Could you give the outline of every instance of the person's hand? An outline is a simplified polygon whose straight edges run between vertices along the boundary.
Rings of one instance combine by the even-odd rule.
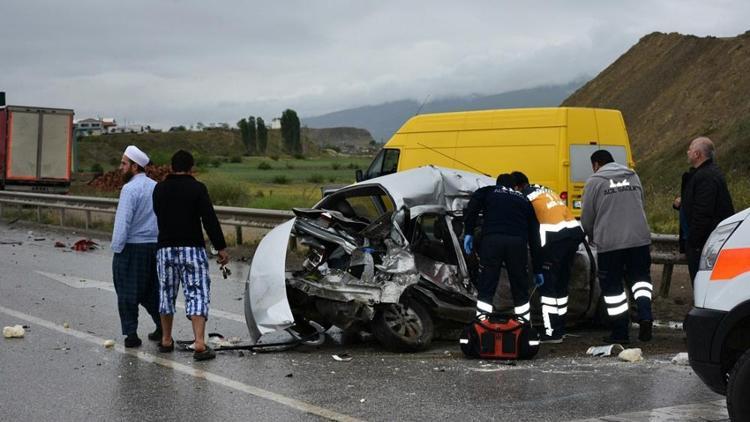
[[[539,287],[543,285],[545,281],[544,279],[544,275],[542,273],[538,273],[537,275],[536,273],[534,279],[536,287]]]
[[[217,263],[221,265],[226,265],[229,261],[229,256],[225,249],[223,249],[218,251],[218,256]]]
[[[675,198],[673,202],[673,208],[675,209],[679,209],[681,205],[681,197],[679,196]]]
[[[468,254],[471,254],[473,249],[473,236],[471,235],[466,235],[464,238],[464,244],[463,244],[465,252]]]

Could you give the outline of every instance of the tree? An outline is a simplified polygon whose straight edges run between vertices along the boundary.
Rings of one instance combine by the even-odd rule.
[[[296,155],[302,153],[302,147],[300,135],[300,121],[295,111],[291,109],[287,109],[282,113],[281,120],[281,132],[283,140],[284,148],[287,153]]]
[[[245,148],[245,153],[249,153],[248,136],[248,124],[247,119],[243,118],[239,121],[238,121],[237,125],[240,131],[241,139],[242,142]]]
[[[259,154],[266,154],[268,136],[268,132],[263,119],[260,117],[256,117],[257,133],[257,150]]]
[[[257,139],[256,124],[255,117],[251,116],[247,120],[247,135],[248,143],[247,141],[248,149],[248,153],[252,155],[257,154]]]

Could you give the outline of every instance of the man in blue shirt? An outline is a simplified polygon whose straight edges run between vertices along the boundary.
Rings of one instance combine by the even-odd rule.
[[[145,167],[149,162],[148,156],[133,145],[127,147],[122,157],[119,169],[123,176],[125,183],[121,191],[116,213],[111,245],[114,254],[112,268],[122,332],[126,337],[124,343],[125,347],[139,347],[142,343],[137,334],[139,304],[145,308],[156,325],[156,330],[148,335],[149,339],[155,341],[161,339],[161,326],[158,308],[159,300],[159,288],[156,270],[156,249],[158,233],[156,217],[153,211],[152,196],[156,182],[145,175]]]

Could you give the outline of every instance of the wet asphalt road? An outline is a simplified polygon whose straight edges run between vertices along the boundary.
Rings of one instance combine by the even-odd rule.
[[[221,352],[213,362],[193,362],[190,352],[158,353],[155,345],[144,338],[154,327],[143,311],[139,331],[145,345],[138,349],[123,349],[111,279],[111,255],[106,240],[96,239],[104,248],[84,253],[53,247],[56,240],[70,245],[81,236],[22,225],[0,223],[0,326],[20,324],[30,326],[24,339],[3,339],[0,344],[0,416],[4,420],[218,420],[459,420],[557,421],[605,418],[596,420],[727,420],[723,398],[709,391],[688,366],[672,365],[670,356],[646,356],[646,360],[632,365],[609,358],[548,357],[514,365],[463,359],[455,343],[438,343],[426,353],[404,355],[385,352],[374,344],[342,345],[330,340],[320,348],[304,348],[279,353]],[[223,280],[212,266],[212,313],[207,329],[228,336],[247,337],[241,300],[246,272],[234,263],[232,280]],[[176,338],[192,338],[188,320],[176,317]],[[332,354],[349,353],[353,358],[348,362],[334,361]],[[114,339],[119,344],[111,350],[102,346],[103,340]]]

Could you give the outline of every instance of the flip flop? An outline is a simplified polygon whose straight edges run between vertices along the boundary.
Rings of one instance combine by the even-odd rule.
[[[212,347],[206,346],[205,350],[200,352],[195,351],[193,355],[194,360],[199,361],[203,361],[213,359],[217,356],[216,355],[215,351],[211,348]]]
[[[169,353],[173,351],[175,346],[175,342],[173,339],[172,343],[168,346],[163,345],[160,340],[157,347],[159,352],[162,353]]]

